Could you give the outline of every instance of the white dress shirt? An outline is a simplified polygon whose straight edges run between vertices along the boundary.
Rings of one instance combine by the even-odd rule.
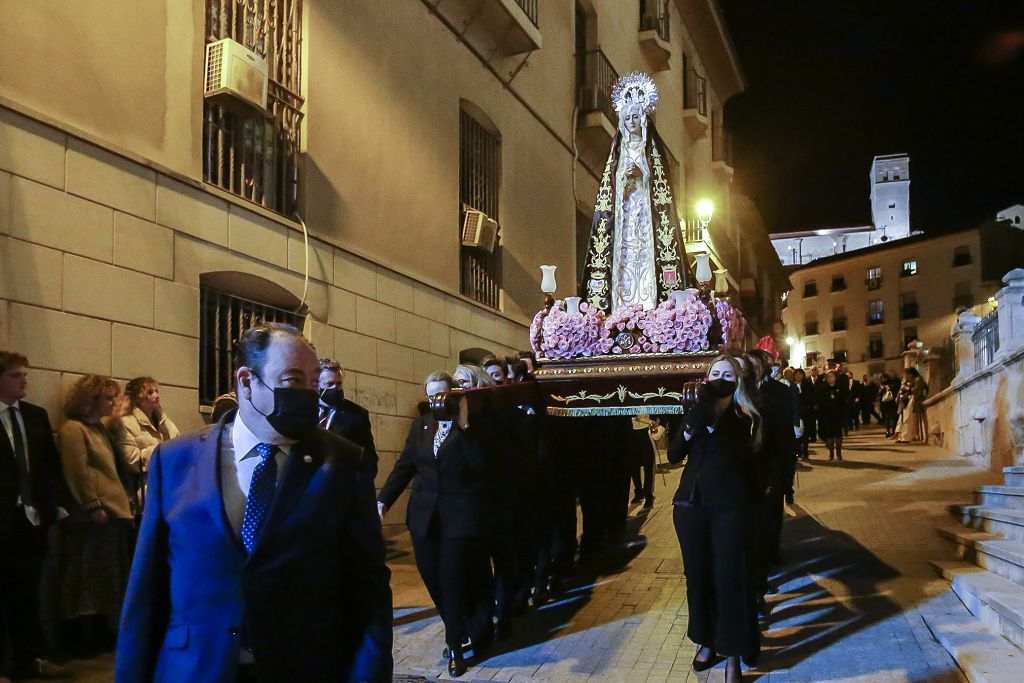
[[[8,441],[14,449],[14,436],[13,427],[11,422],[12,416],[10,408],[17,408],[16,418],[22,435],[22,443],[26,459],[26,469],[30,468],[29,451],[29,447],[24,419],[21,412],[19,401],[9,404],[0,401],[0,422],[2,422]],[[35,508],[27,505],[24,508],[26,516],[30,523],[34,526],[39,526],[41,522],[38,512]],[[21,504],[21,499],[19,494],[18,503]]]
[[[229,429],[225,429],[222,435],[221,475],[224,508],[234,532],[240,537],[246,502],[254,471],[260,460],[259,456],[255,451],[256,446],[262,442],[245,424],[239,413]],[[294,442],[279,437],[274,443],[280,448],[275,455],[278,482],[281,481],[287,459]]]

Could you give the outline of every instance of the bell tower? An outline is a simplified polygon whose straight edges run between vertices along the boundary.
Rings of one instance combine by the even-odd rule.
[[[871,189],[872,220],[876,233],[889,239],[905,237],[910,234],[909,191],[910,187],[909,156],[905,154],[874,156],[870,173]]]

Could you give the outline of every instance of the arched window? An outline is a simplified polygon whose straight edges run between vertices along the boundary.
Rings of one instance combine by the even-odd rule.
[[[201,274],[200,279],[200,358],[199,391],[200,405],[211,406],[217,397],[234,389],[234,370],[232,359],[234,344],[245,329],[261,322],[278,322],[291,324],[302,330],[305,320],[305,310],[300,308],[300,300],[280,285],[248,273],[228,271]]]

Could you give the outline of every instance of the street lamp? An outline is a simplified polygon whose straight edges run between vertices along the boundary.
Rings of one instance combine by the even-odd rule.
[[[796,340],[792,337],[786,337],[784,341],[788,346],[792,346],[795,344]]]
[[[706,229],[710,222],[714,211],[714,205],[712,201],[706,198],[699,200],[696,204],[696,209],[699,227],[703,230]]]

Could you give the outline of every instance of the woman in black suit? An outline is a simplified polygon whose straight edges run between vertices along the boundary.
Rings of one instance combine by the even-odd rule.
[[[842,460],[842,447],[848,407],[847,393],[834,370],[829,370],[826,374],[824,382],[819,382],[816,396],[818,408],[818,429],[819,435],[828,448],[830,461],[835,459]]]
[[[408,485],[413,482],[406,519],[412,541],[417,567],[445,626],[449,672],[454,678],[465,672],[463,645],[471,635],[477,653],[492,635],[491,618],[493,599],[490,590],[490,571],[486,539],[489,529],[485,451],[464,416],[457,420],[441,419],[427,413],[414,421],[402,453],[378,497],[382,515],[390,508]],[[453,379],[449,373],[439,372],[428,377],[425,386],[428,398],[452,389]]]
[[[668,453],[670,463],[687,459],[674,500],[674,522],[683,557],[689,613],[688,637],[699,645],[692,667],[699,676],[726,658],[726,682],[741,681],[740,658],[752,663],[760,652],[753,565],[752,515],[759,497],[757,452],[761,438],[761,418],[747,390],[739,363],[733,357],[720,356],[712,363],[699,402],[686,414],[680,430],[675,434]]]

